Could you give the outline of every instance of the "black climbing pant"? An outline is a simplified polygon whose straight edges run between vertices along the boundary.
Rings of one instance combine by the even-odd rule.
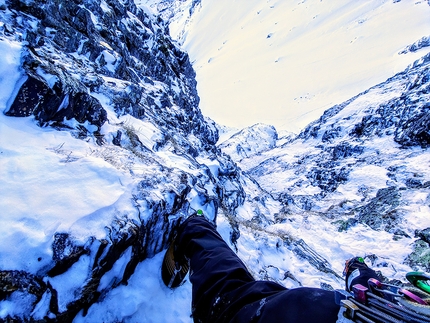
[[[256,281],[251,275],[244,264],[229,247],[217,232],[212,224],[202,217],[195,217],[188,220],[181,230],[177,240],[178,251],[183,252],[190,260],[190,280],[192,284],[192,309],[194,322],[247,322],[266,322],[271,323],[278,322],[293,323],[333,323],[337,321],[339,306],[335,304],[334,292],[315,288],[300,288],[288,289],[276,283],[267,281]]]

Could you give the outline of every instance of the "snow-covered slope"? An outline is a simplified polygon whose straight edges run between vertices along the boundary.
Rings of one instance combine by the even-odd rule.
[[[272,126],[257,125],[241,131],[229,141],[222,141],[227,151],[241,145],[250,153],[245,156],[231,155],[240,162],[241,169],[215,145],[220,136],[215,123],[201,114],[196,87],[195,74],[188,56],[169,36],[167,23],[155,15],[150,2],[138,9],[132,1],[92,0],[62,2],[39,0],[0,0],[0,246],[0,320],[78,322],[191,322],[191,286],[189,282],[174,291],[165,287],[160,278],[161,261],[168,242],[181,219],[197,209],[202,209],[225,239],[245,262],[255,278],[276,281],[287,287],[312,286],[327,288],[343,288],[341,275],[344,259],[361,254],[388,279],[400,279],[412,268],[427,269],[429,236],[428,157],[428,57],[406,71],[354,98],[329,110],[317,121],[311,124],[293,140],[276,132]],[[179,1],[197,11],[200,1]],[[173,17],[181,7],[175,5],[168,17]],[[172,1],[156,1],[160,4],[176,4]],[[224,127],[221,134],[232,130]]]
[[[232,134],[224,140],[219,140],[218,146],[223,152],[231,157],[236,162],[241,160],[244,158],[249,158],[260,153],[271,149],[278,145],[280,145],[291,140],[296,136],[293,133],[283,132],[282,136],[279,136],[274,126],[261,124],[257,124],[250,127],[245,128]]]
[[[231,156],[234,160],[251,157],[253,155],[275,147],[278,136],[276,129],[272,126],[257,124],[252,127],[246,128],[235,134],[226,142],[220,144],[219,146],[224,153]]]
[[[429,51],[429,47],[414,46],[415,51],[404,50],[413,43],[428,44],[423,37],[430,37],[430,7],[427,1],[371,1],[331,1],[309,0],[300,1],[264,0],[216,0],[189,1],[143,0],[147,2],[158,3],[161,9],[173,3],[175,7],[169,11],[172,20],[170,24],[171,34],[183,44],[183,48],[189,53],[197,74],[198,88],[203,112],[218,123],[239,128],[250,126],[256,123],[273,124],[278,130],[283,129],[298,132],[332,105],[340,103],[403,70],[411,63]]]
[[[123,321],[129,319],[140,321],[189,321],[190,306],[183,306],[179,320],[174,311],[160,316],[162,306],[155,307],[148,305],[158,297],[160,301],[168,297],[175,302],[170,290],[164,287],[158,271],[160,256],[142,266],[140,262],[158,255],[166,246],[175,226],[193,210],[202,209],[208,218],[215,221],[219,206],[232,213],[243,197],[235,166],[227,156],[218,155],[214,145],[218,138],[215,126],[206,122],[199,109],[193,70],[186,54],[173,44],[163,21],[129,3],[111,0],[59,3],[55,1],[18,1],[1,2],[0,47],[2,59],[0,66],[0,226],[0,287],[0,320],[38,320],[104,322]],[[129,284],[125,295],[115,299],[115,306],[109,305],[110,291],[117,294],[125,284]],[[150,293],[139,288],[156,284],[157,290]],[[190,288],[180,293],[189,304]],[[128,300],[134,293],[139,294],[133,306]],[[139,311],[136,304],[148,304]],[[91,306],[97,302],[102,303],[101,308]]]
[[[276,219],[282,229],[282,223],[289,223],[294,219],[301,218],[311,232],[319,231],[318,227],[325,226],[323,234],[316,241],[332,244],[338,240],[340,250],[354,250],[371,255],[376,262],[384,262],[397,271],[401,263],[430,270],[429,256],[430,204],[430,167],[430,121],[429,101],[430,97],[430,55],[427,55],[403,72],[339,105],[327,110],[320,119],[312,123],[293,140],[268,151],[239,160],[239,165],[283,206]],[[308,237],[307,230],[299,230],[301,238]],[[375,235],[375,244],[365,240]],[[381,245],[381,236],[388,243]],[[235,145],[247,146],[247,141]],[[327,238],[321,238],[327,233]]]

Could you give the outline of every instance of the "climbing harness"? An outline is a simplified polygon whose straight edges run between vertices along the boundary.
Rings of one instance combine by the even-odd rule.
[[[336,303],[341,306],[338,322],[380,323],[430,323],[430,295],[425,289],[430,286],[423,282],[430,280],[430,276],[423,273],[414,272],[407,275],[409,281],[416,286],[420,285],[421,289],[413,288],[405,288],[393,285],[383,283],[371,277],[368,282],[369,288],[359,284],[353,285],[351,293],[341,290],[336,290]],[[425,288],[422,288],[423,283]]]

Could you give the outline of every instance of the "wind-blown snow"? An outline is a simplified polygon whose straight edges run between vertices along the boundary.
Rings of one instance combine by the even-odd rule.
[[[190,18],[188,12],[191,1],[183,1],[185,8],[172,19],[170,26],[171,34],[178,39],[189,54],[196,71],[202,111],[218,123],[238,128],[246,127],[259,122],[273,125],[277,128],[296,132],[321,115],[324,110],[349,98],[401,71],[408,65],[429,51],[428,47],[406,55],[399,55],[400,50],[430,34],[430,7],[426,1],[336,1],[306,0],[302,1],[262,0],[214,1],[202,0]],[[139,0],[138,2],[160,2]]]

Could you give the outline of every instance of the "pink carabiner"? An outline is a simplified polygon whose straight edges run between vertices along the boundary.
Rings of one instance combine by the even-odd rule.
[[[369,286],[374,287],[378,288],[376,289],[381,289],[383,288],[383,284],[378,280],[374,278],[370,278],[368,281]]]
[[[407,298],[422,305],[430,305],[425,301],[416,295],[409,291],[404,289],[400,289],[399,292],[399,294],[403,295]]]

